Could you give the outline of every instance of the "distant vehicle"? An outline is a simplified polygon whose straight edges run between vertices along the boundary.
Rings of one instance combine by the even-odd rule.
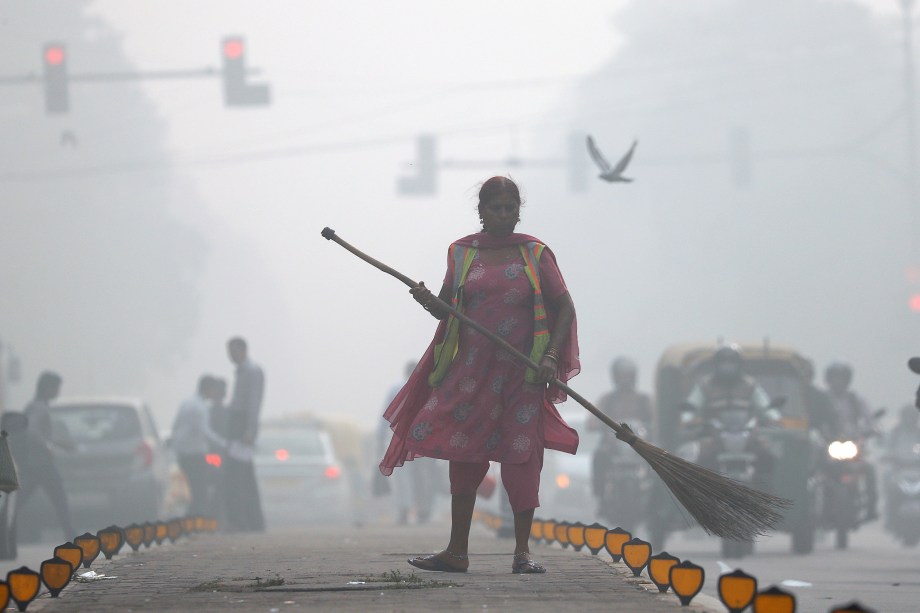
[[[766,430],[765,435],[776,461],[770,492],[793,501],[793,506],[786,511],[778,530],[790,533],[793,553],[806,554],[813,551],[819,508],[819,488],[818,461],[823,452],[810,427],[805,400],[807,360],[792,347],[751,343],[739,346],[744,359],[744,372],[757,380],[771,398],[783,398],[779,427]],[[662,447],[676,453],[682,444],[680,419],[685,400],[692,389],[711,369],[710,358],[718,348],[717,343],[689,343],[669,347],[660,358],[656,373],[656,403],[658,407],[658,439]],[[661,550],[669,532],[686,528],[687,524],[678,507],[670,502],[666,489],[656,481],[651,496],[649,530],[654,549]]]
[[[64,486],[75,529],[94,532],[110,524],[121,525],[155,520],[159,517],[168,474],[168,458],[147,405],[140,398],[59,398],[50,405],[52,449]],[[36,511],[22,514],[31,520],[39,519],[42,525],[54,525],[51,514],[32,506],[39,497],[35,496],[26,505]]]
[[[15,559],[17,555],[17,540],[12,524],[14,518],[17,495],[15,490],[8,493],[0,493],[0,559],[7,560]],[[27,429],[28,419],[24,414],[18,412],[6,411],[0,420],[0,429],[14,437]]]
[[[827,457],[822,466],[822,477],[819,489],[820,499],[819,509],[821,525],[835,532],[835,544],[837,549],[847,549],[849,541],[849,532],[855,531],[867,521],[866,512],[869,507],[864,465],[866,461],[864,455],[869,438],[876,435],[876,429],[867,427],[864,431],[851,433],[851,437],[833,441],[827,446]],[[879,420],[886,410],[880,409],[873,414],[873,420]]]
[[[329,433],[322,426],[309,422],[286,421],[263,423],[260,428],[254,459],[255,471],[259,486],[263,509],[269,527],[313,523],[341,522],[352,517],[350,490],[348,480],[338,459]]]

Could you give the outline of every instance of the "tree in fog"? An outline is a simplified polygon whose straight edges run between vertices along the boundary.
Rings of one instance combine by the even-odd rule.
[[[49,365],[63,372],[66,391],[129,391],[151,366],[162,366],[182,350],[196,326],[197,283],[206,250],[201,236],[176,219],[179,207],[198,207],[198,202],[183,177],[168,165],[165,125],[136,82],[102,83],[70,83],[70,113],[56,116],[45,114],[41,81],[30,85],[0,87],[0,208],[0,336],[16,346],[28,374]],[[24,0],[4,3],[0,9],[0,75],[40,73],[43,43],[56,40],[66,45],[70,73],[130,71],[134,68],[124,55],[121,37],[90,11],[91,1]]]

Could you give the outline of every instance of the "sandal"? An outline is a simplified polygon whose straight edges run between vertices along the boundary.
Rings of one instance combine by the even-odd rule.
[[[463,573],[467,572],[467,568],[458,568],[447,563],[438,556],[444,554],[453,559],[460,561],[468,560],[468,556],[455,554],[446,550],[440,554],[434,554],[426,556],[420,556],[406,560],[411,565],[424,571]]]
[[[542,574],[546,572],[545,567],[535,562],[530,556],[530,552],[522,552],[514,556],[514,561],[512,567],[513,574]]]

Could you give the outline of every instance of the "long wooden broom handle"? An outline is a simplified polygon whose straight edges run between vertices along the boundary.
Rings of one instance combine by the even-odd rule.
[[[433,294],[432,296],[440,308],[451,314],[465,324],[475,329],[486,336],[526,365],[535,370],[539,370],[539,365],[499,336],[465,315]],[[602,412],[586,399],[557,378],[552,380],[550,384],[554,385],[562,390],[617,433],[618,437],[631,445],[638,439],[630,429],[616,422]],[[396,278],[411,288],[419,287],[419,283],[406,276],[394,269],[362,252],[342,239],[330,228],[326,227],[322,231],[322,236],[328,240],[332,240],[356,256],[382,271]]]

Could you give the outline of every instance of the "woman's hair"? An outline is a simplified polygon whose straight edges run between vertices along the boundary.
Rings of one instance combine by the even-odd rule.
[[[480,219],[482,208],[485,203],[500,195],[505,194],[510,195],[521,207],[523,203],[518,186],[512,179],[502,176],[494,176],[483,183],[479,191],[477,208],[480,213]]]

